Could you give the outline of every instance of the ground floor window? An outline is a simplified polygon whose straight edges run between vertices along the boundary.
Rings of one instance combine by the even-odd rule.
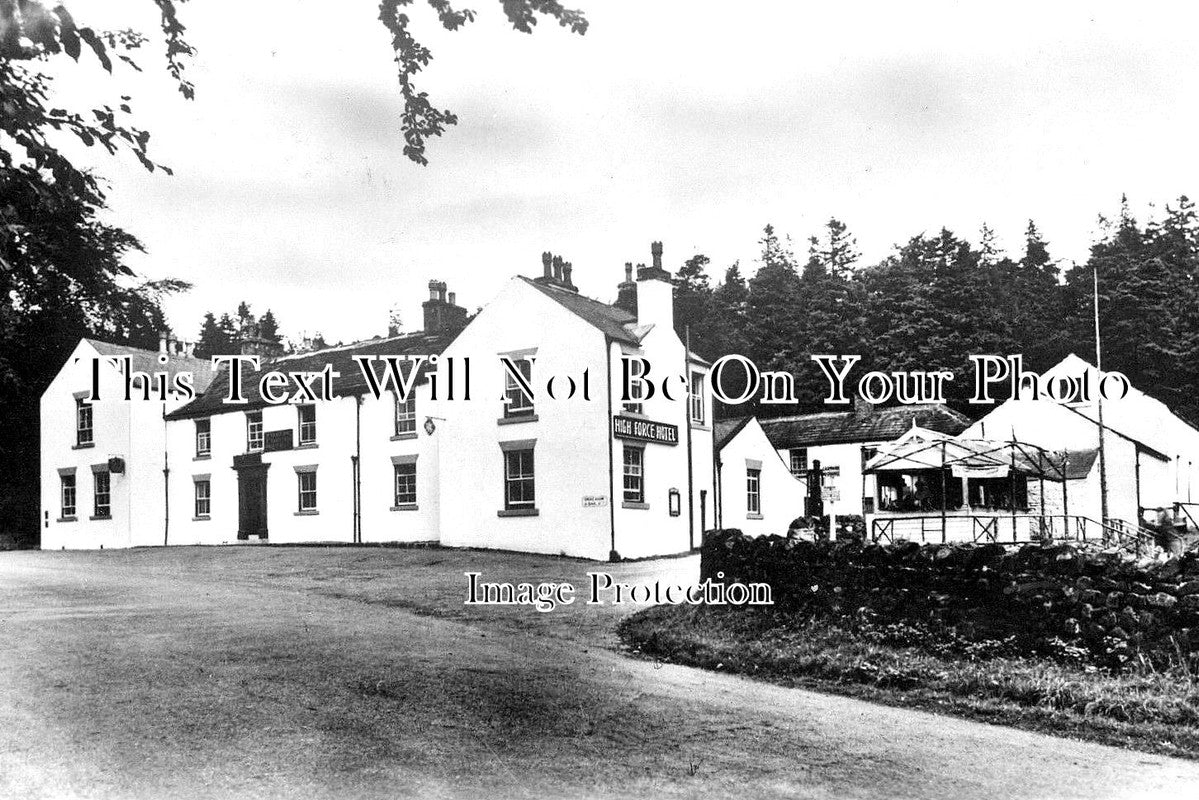
[[[532,509],[535,505],[535,485],[533,448],[508,450],[504,452],[505,478],[505,508],[509,510],[520,509]]]
[[[761,494],[760,477],[761,473],[760,469],[747,468],[747,512],[751,514],[761,514]]]
[[[297,472],[298,486],[298,511],[315,511],[317,507],[317,476],[315,470],[311,471]]]
[[[200,518],[209,518],[211,511],[211,487],[210,480],[196,480],[194,483],[195,517]]]
[[[623,499],[625,503],[645,503],[644,482],[644,449],[640,447],[625,445],[623,449]]]
[[[74,473],[60,474],[61,490],[61,518],[75,518],[77,511],[76,505],[77,499],[76,488],[76,477]]]
[[[395,463],[394,467],[395,485],[395,506],[412,505],[417,503],[416,486],[416,463]]]
[[[110,473],[106,470],[93,472],[94,490],[94,517],[99,518],[107,518],[111,516]]]

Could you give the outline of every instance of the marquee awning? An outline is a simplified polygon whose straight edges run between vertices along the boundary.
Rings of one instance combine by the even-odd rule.
[[[922,441],[913,440],[897,442],[868,461],[863,471],[867,473],[892,472],[912,472],[922,470],[949,470],[957,478],[1007,478],[1012,471],[1030,477],[1059,481],[1078,477],[1071,467],[1071,461],[1091,463],[1095,459],[1086,457],[1084,453],[1051,452],[1032,444],[1016,441],[1000,441],[980,439],[947,438]]]

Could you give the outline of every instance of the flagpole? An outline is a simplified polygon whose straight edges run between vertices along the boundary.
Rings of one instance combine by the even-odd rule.
[[[1100,390],[1102,383],[1102,363],[1100,335],[1098,281],[1097,264],[1093,269],[1093,307],[1095,342],[1095,352],[1097,375],[1096,394],[1099,435],[1098,442],[1098,452],[1100,479],[1101,507],[1101,526],[1107,526],[1109,514],[1106,467],[1102,394]]]

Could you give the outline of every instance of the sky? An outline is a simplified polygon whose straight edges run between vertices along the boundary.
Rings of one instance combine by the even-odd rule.
[[[1115,214],[1125,192],[1139,218],[1152,217],[1181,194],[1199,194],[1195,133],[1199,119],[1199,8],[1185,3],[745,2],[573,0],[592,23],[582,38],[544,20],[532,36],[510,30],[497,0],[472,0],[479,19],[454,34],[441,31],[429,7],[413,7],[414,30],[435,58],[418,80],[436,104],[458,113],[461,122],[429,145],[427,168],[402,156],[401,107],[389,42],[373,1],[194,0],[179,7],[197,55],[187,70],[197,89],[194,102],[181,98],[153,48],[141,54],[142,75],[119,69],[111,78],[90,63],[64,70],[57,86],[63,100],[132,95],[136,124],[152,132],[151,155],[175,174],[147,173],[132,158],[80,153],[108,181],[109,221],[137,235],[148,249],[129,262],[145,278],[178,277],[195,288],[167,302],[168,320],[179,337],[195,339],[205,310],[232,312],[243,299],[258,313],[271,308],[291,338],[320,331],[330,343],[385,334],[390,308],[398,308],[406,329],[419,329],[428,280],[441,279],[471,311],[485,304],[513,274],[539,275],[542,250],[573,261],[575,281],[584,294],[611,301],[626,261],[648,262],[650,241],[663,240],[667,269],[704,252],[716,278],[734,261],[753,273],[763,226],[771,223],[801,251],[831,216],[848,223],[866,263],[875,263],[914,235],[946,227],[975,242],[985,222],[1009,251],[1019,253],[1028,219],[1035,219],[1057,259],[1084,261],[1101,213]],[[80,24],[155,30],[151,0],[72,0],[71,10]]]

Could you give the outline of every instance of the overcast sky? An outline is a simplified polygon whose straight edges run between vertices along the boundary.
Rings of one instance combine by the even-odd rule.
[[[377,20],[375,0],[199,0],[180,8],[198,55],[190,70],[198,99],[183,101],[149,52],[143,54],[144,76],[128,73],[61,90],[133,94],[137,122],[152,132],[152,154],[176,175],[147,174],[130,158],[92,160],[110,182],[111,220],[142,238],[149,253],[133,261],[141,274],[190,280],[196,288],[168,305],[171,323],[182,336],[194,339],[204,310],[230,311],[244,298],[259,312],[272,307],[288,335],[321,330],[331,342],[385,333],[389,308],[398,304],[407,327],[417,328],[429,278],[443,278],[469,309],[485,304],[511,274],[537,275],[543,249],[565,256],[583,293],[611,301],[625,261],[648,261],[650,241],[661,239],[671,270],[697,251],[711,256],[715,276],[736,259],[751,273],[765,223],[793,237],[798,251],[831,215],[848,223],[869,263],[917,233],[947,227],[975,242],[985,221],[1016,251],[1028,217],[1036,219],[1058,258],[1084,259],[1100,212],[1113,213],[1125,191],[1142,217],[1183,193],[1199,194],[1196,99],[1199,95],[1199,20],[1193,4],[906,2],[861,3],[574,0],[592,22],[584,38],[543,22],[532,37],[509,30],[497,0],[471,0],[480,19],[455,34],[441,33],[428,7],[412,12],[435,59],[421,79],[435,102],[460,114],[460,124],[429,146],[430,167],[417,167],[402,156],[401,107],[387,34]],[[76,0],[71,7],[81,24],[154,27],[150,0]]]

